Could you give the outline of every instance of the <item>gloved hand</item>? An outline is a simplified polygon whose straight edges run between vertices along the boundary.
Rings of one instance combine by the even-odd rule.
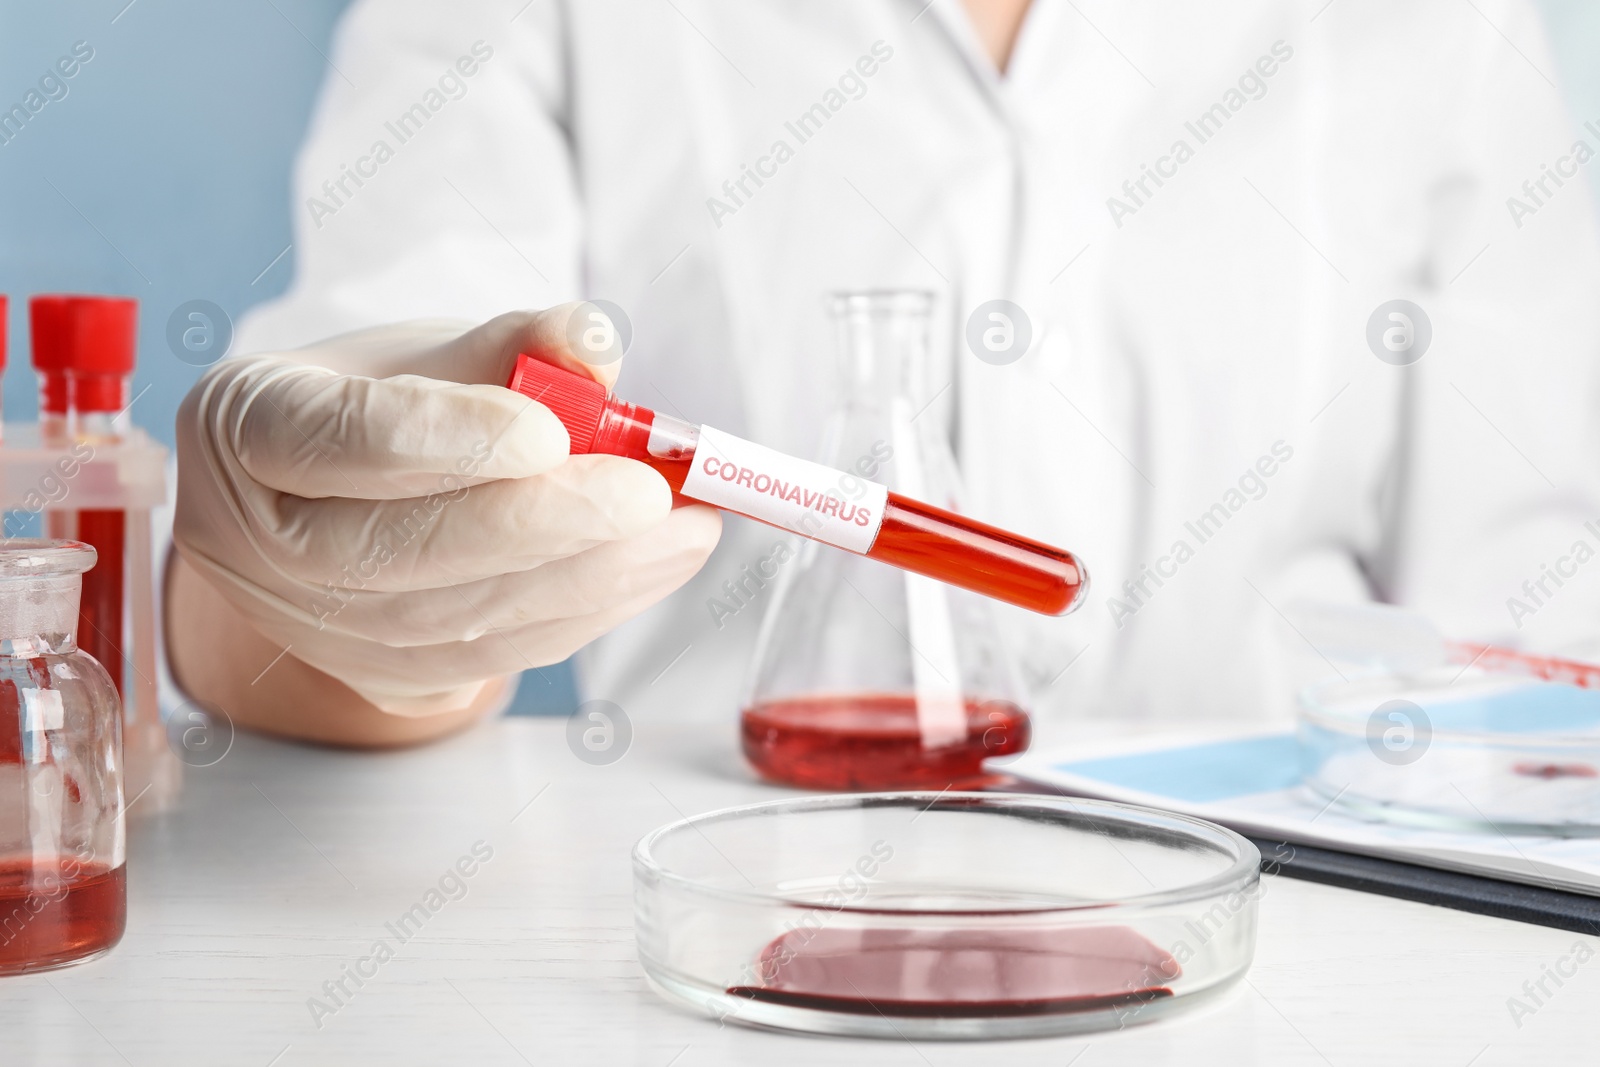
[[[606,455],[569,456],[566,429],[546,408],[502,387],[519,352],[529,352],[612,385],[618,363],[588,364],[568,347],[565,329],[576,305],[507,314],[476,328],[432,320],[355,332],[300,350],[230,359],[212,368],[187,396],[178,415],[179,483],[173,536],[182,556],[266,636],[387,712],[420,715],[465,708],[492,679],[559,660],[672,592],[701,566],[717,542],[721,518],[705,505],[672,509],[670,488],[660,475],[642,463]]]

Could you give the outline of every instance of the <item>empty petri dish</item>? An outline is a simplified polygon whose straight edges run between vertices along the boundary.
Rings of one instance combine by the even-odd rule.
[[[1441,830],[1574,836],[1600,835],[1600,691],[1535,679],[1449,667],[1409,676],[1382,675],[1329,682],[1306,689],[1300,700],[1299,741],[1305,783],[1354,814]]]
[[[1151,1021],[1219,994],[1243,976],[1254,952],[1260,857],[1255,846],[1239,835],[1201,820],[1113,803],[1048,796],[918,792],[826,796],[764,803],[704,814],[664,826],[641,839],[634,852],[636,935],[640,960],[653,987],[669,1000],[718,1020],[760,1027],[849,1036],[966,1039],[1029,1037],[1113,1028]]]

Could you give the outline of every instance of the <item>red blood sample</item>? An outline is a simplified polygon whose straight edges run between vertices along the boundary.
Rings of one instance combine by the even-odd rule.
[[[1487,671],[1525,675],[1586,688],[1600,688],[1600,664],[1543,656],[1502,647],[1462,641],[1449,641],[1446,648],[1452,662],[1478,666]]]
[[[885,509],[883,525],[867,557],[1033,611],[1049,615],[1062,615],[1074,606],[1084,581],[1075,557],[1065,551],[891,492]]]
[[[95,566],[84,575],[80,605],[78,644],[82,650],[95,658],[108,672],[120,696],[123,691],[123,619],[126,525],[125,512],[117,510],[86,509],[78,513],[78,539],[94,547],[98,555]]]
[[[1041,1015],[1088,1011],[1138,1004],[1173,995],[1169,984],[1182,973],[1176,959],[1127,927],[1047,928],[982,930],[898,930],[794,929],[766,945],[757,962],[758,984],[729,987],[727,993],[757,1001],[850,1014],[949,1018]]]
[[[1083,581],[1075,557],[1066,552],[890,491],[878,534],[866,557],[1047,615],[1062,615],[1073,606]],[[675,493],[681,491],[693,460],[692,456],[668,459],[652,456],[642,445],[649,432],[649,422],[643,424],[640,447],[619,454],[647,463],[663,475]],[[655,418],[647,409],[633,408],[638,412]]]
[[[1083,581],[1075,558],[1067,552],[890,491],[878,534],[865,556],[1034,611],[1050,615],[1063,614],[1073,606]],[[629,435],[631,447],[619,454],[647,463],[663,475],[675,493],[681,491],[694,457],[664,458],[651,455],[644,446],[655,414],[643,408],[631,408],[649,419]]]
[[[1040,613],[1060,616],[1078,605],[1086,585],[1086,573],[1071,553],[891,492],[887,496],[879,528],[865,556]],[[681,493],[696,457],[693,448],[669,456],[650,452],[649,443],[658,416],[652,410],[608,397],[602,385],[525,356],[520,358],[510,387],[550,407],[568,429],[572,454],[609,453],[639,460],[659,471],[676,493]],[[680,424],[683,432],[696,433],[694,426]]]
[[[1515,764],[1512,771],[1519,775],[1549,780],[1572,777],[1579,778],[1594,778],[1600,775],[1595,768],[1587,764],[1577,763],[1562,764],[1552,763],[1537,763],[1528,762]]]
[[[129,379],[134,370],[137,338],[137,301],[124,297],[75,297],[67,301],[66,363],[69,373],[69,408],[77,423],[73,428],[81,441],[114,441],[118,437],[113,418],[129,404]],[[78,641],[81,648],[100,662],[110,675],[120,695],[123,691],[123,630],[125,513],[119,510],[84,510],[78,514],[77,538],[93,546],[99,555],[96,565],[83,576]]]
[[[60,965],[108,950],[122,938],[126,920],[126,868],[83,864],[68,858],[44,859],[0,859],[0,975],[16,974]]]
[[[981,766],[984,758],[1023,752],[1032,733],[1027,714],[1009,701],[966,701],[968,731],[964,741],[931,749],[923,747],[915,697],[908,694],[858,694],[774,700],[745,709],[741,717],[742,748],[747,759],[765,778],[818,790],[974,787],[987,781]]]

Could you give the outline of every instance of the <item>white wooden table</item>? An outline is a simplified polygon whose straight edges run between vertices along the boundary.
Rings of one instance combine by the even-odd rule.
[[[648,989],[634,955],[629,851],[643,832],[686,814],[780,794],[751,780],[734,753],[732,723],[714,731],[677,722],[636,723],[632,749],[613,766],[586,766],[566,746],[563,720],[499,720],[434,747],[380,755],[348,755],[241,736],[219,765],[189,771],[179,810],[134,822],[130,839],[130,923],[124,942],[104,960],[46,975],[0,980],[0,1064],[287,1067],[305,1064],[564,1064],[684,1067],[715,1063],[967,1067],[974,1064],[1356,1064],[1488,1065],[1593,1062],[1600,1010],[1600,954],[1585,963],[1533,1013],[1514,1021],[1508,1005],[1581,939],[1576,935],[1273,877],[1263,893],[1258,956],[1246,983],[1204,1012],[1098,1037],[981,1045],[804,1038],[718,1025],[671,1008]],[[388,929],[479,842],[493,853],[446,901],[401,945]],[[340,978],[352,995],[318,1019],[307,1002]],[[399,947],[381,964],[370,956],[378,938]]]

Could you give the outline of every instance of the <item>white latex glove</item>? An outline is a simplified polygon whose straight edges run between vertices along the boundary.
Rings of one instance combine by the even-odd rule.
[[[566,328],[575,305],[505,315],[477,328],[434,320],[359,331],[300,350],[230,359],[211,369],[185,399],[178,417],[179,480],[174,537],[185,559],[265,635],[387,712],[417,715],[465,708],[492,679],[555,662],[666,596],[700,568],[718,540],[721,518],[705,505],[671,509],[671,491],[662,476],[639,462],[603,455],[569,457],[566,429],[547,408],[502,387],[519,352],[531,352],[612,385],[619,364],[588,365],[568,350]]]

